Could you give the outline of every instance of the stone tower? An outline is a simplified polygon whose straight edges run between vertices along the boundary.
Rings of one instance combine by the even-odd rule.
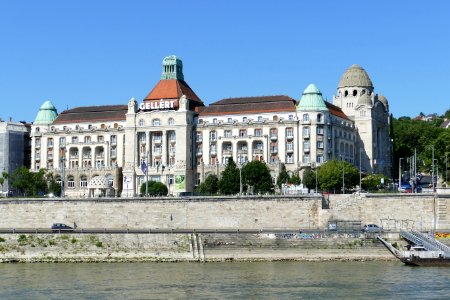
[[[356,165],[359,166],[361,156],[361,168],[363,172],[370,173],[381,173],[386,175],[390,175],[392,162],[392,149],[391,140],[389,136],[389,108],[387,100],[384,96],[378,96],[374,94],[374,88],[371,79],[365,70],[358,65],[354,64],[344,72],[339,82],[337,90],[337,95],[333,97],[333,103],[342,109],[347,116],[354,121],[357,132],[356,146],[355,153]]]

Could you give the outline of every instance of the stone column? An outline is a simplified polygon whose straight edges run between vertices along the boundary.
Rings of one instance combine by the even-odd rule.
[[[162,156],[161,161],[162,165],[167,166],[167,160],[169,147],[168,146],[168,135],[165,133],[167,132],[163,130],[161,133],[161,146],[162,150],[161,154]]]

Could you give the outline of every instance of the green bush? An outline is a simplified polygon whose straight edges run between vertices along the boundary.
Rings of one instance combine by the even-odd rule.
[[[168,190],[167,186],[160,182],[150,181],[148,181],[148,194],[151,196],[166,196],[168,192]],[[141,185],[140,189],[140,193],[143,195],[145,195],[146,191],[146,184],[145,182]]]
[[[5,242],[5,239],[1,237],[0,238],[0,242]]]
[[[102,241],[101,243],[99,240],[96,244],[96,246],[100,248],[103,247]]]

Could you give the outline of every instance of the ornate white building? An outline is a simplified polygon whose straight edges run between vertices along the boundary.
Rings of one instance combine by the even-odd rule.
[[[299,101],[285,95],[253,97],[229,98],[218,101],[206,106],[184,80],[183,65],[180,59],[170,55],[163,60],[163,70],[161,79],[141,103],[132,98],[127,105],[81,107],[68,110],[57,115],[56,110],[51,103],[44,103],[32,127],[32,169],[46,168],[55,172],[60,180],[64,175],[66,196],[88,196],[88,182],[94,177],[105,176],[110,183],[112,194],[127,197],[139,195],[140,186],[147,180],[160,181],[168,186],[170,194],[181,194],[189,193],[210,174],[220,174],[231,156],[238,164],[253,160],[261,160],[269,165],[274,181],[283,163],[290,173],[299,172],[306,167],[314,167],[332,158],[345,160],[358,166],[361,153],[363,171],[390,174],[391,160],[391,145],[389,137],[389,114],[387,99],[373,93],[374,88],[368,75],[361,67],[353,65],[342,76],[332,104],[324,100],[318,88],[313,83],[306,87]],[[63,174],[62,161],[65,165]]]

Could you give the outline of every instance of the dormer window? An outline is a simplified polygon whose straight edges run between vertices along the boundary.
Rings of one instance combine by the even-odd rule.
[[[218,122],[217,118],[214,118],[213,120],[213,124],[217,124]]]

